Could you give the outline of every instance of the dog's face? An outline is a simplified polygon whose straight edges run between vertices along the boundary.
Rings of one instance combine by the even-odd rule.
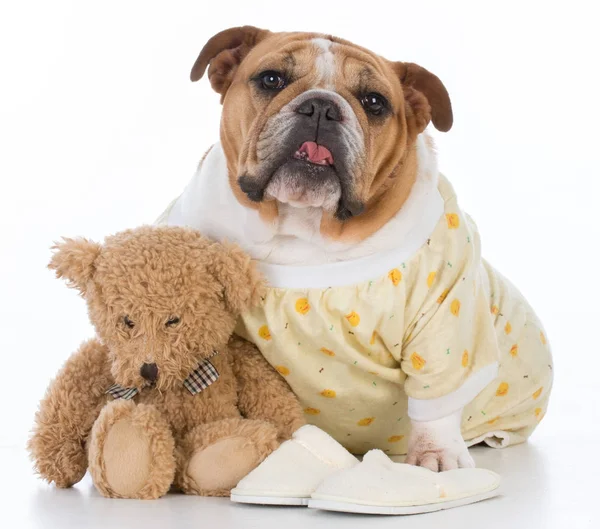
[[[200,79],[206,68],[213,88],[222,95],[223,109],[221,136],[233,188],[239,201],[247,205],[257,207],[283,203],[300,208],[310,207],[321,208],[333,219],[340,221],[359,216],[380,202],[381,196],[394,186],[398,170],[419,133],[423,131],[431,119],[439,130],[448,130],[452,123],[452,113],[448,94],[437,77],[415,64],[391,62],[369,51],[337,38],[305,33],[271,33],[251,26],[227,30],[213,37],[202,50],[192,71],[192,80]]]

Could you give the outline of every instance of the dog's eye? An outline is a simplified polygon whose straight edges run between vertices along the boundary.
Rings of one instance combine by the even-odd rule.
[[[370,113],[374,115],[379,115],[386,110],[387,106],[387,100],[381,95],[377,93],[368,93],[361,98],[361,103],[365,110]]]
[[[175,316],[170,318],[169,318],[165,324],[168,327],[173,327],[180,323],[180,318]]]
[[[123,322],[125,326],[129,328],[133,328],[135,326],[134,322],[127,316],[124,316],[123,318]]]
[[[259,75],[260,84],[263,89],[271,91],[283,89],[286,85],[286,80],[284,76],[280,73],[275,71],[266,71]]]

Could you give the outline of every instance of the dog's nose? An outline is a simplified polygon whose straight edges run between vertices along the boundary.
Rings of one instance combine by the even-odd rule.
[[[140,375],[146,380],[150,382],[155,382],[157,378],[158,374],[158,366],[154,363],[149,364],[144,362],[140,370]]]
[[[319,119],[321,117],[330,121],[342,121],[342,115],[338,106],[331,100],[320,98],[312,98],[305,101],[296,109],[296,113],[304,115],[313,119]]]

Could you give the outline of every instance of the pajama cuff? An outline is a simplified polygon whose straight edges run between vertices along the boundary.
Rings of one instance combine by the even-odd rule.
[[[424,422],[441,419],[454,413],[461,409],[469,403],[498,376],[498,361],[481,369],[469,377],[460,388],[449,394],[433,399],[425,400],[410,398],[408,400],[408,415],[412,420]]]

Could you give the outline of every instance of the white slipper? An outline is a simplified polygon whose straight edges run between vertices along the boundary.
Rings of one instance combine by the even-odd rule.
[[[285,442],[265,459],[263,463],[243,478],[231,492],[231,500],[235,502],[268,505],[307,505],[311,495],[324,480],[332,475],[357,465],[359,461],[330,436],[315,426],[307,425],[294,432],[291,440]]]
[[[485,469],[467,468],[438,473],[423,468],[405,464],[394,463],[381,450],[372,450],[365,455],[362,463],[350,469],[338,473],[324,480],[313,494],[308,506],[317,509],[345,512],[390,515],[401,515],[431,512],[461,506],[497,496],[500,477],[493,472]]]

